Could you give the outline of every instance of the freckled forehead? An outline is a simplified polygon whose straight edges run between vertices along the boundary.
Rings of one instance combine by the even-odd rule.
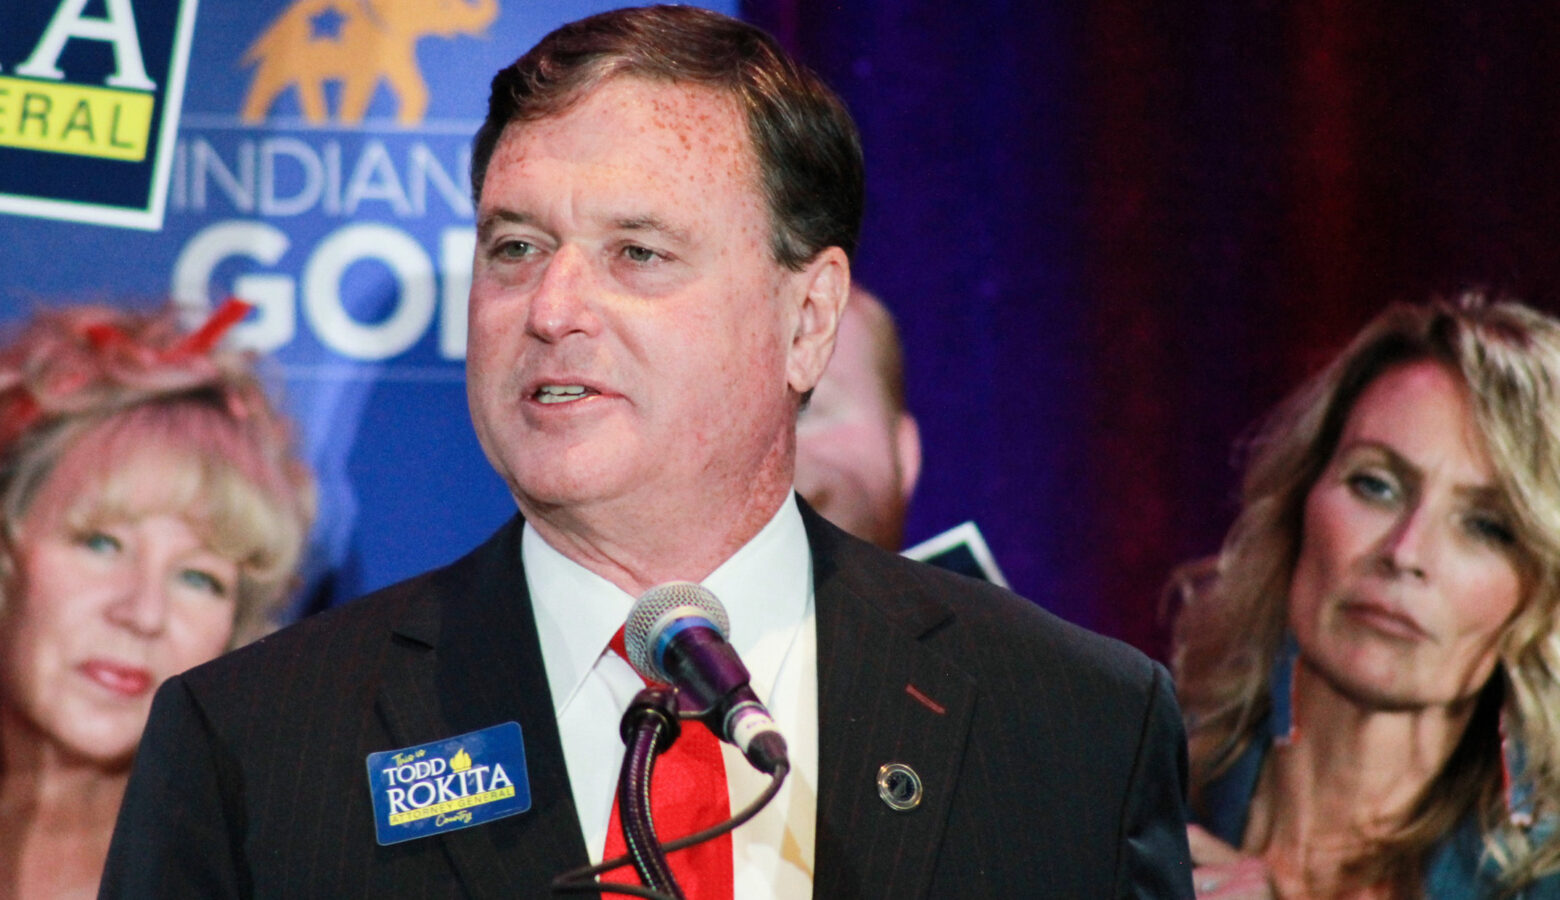
[[[512,123],[505,129],[491,164],[495,170],[525,167],[554,158],[617,169],[636,165],[649,170],[654,177],[700,184],[725,176],[743,180],[757,191],[757,164],[741,109],[730,94],[699,85],[668,83],[621,75],[594,87],[562,114],[535,121]]]

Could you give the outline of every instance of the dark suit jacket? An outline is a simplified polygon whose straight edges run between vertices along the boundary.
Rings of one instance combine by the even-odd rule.
[[[519,518],[457,563],[311,619],[169,681],[160,691],[132,775],[106,870],[105,897],[547,897],[554,876],[588,861],[572,800],[520,558]],[[1190,869],[1181,812],[1185,767],[1182,726],[1165,671],[1133,650],[1072,626],[1003,590],[898,558],[850,537],[804,508],[816,577],[820,730],[815,896],[827,898],[874,897],[1191,897]],[[366,754],[445,738],[512,720],[522,725],[533,803],[530,811],[477,827],[384,847],[376,844],[365,762]],[[910,764],[923,779],[925,800],[909,813],[892,810],[877,795],[876,772],[890,760]]]

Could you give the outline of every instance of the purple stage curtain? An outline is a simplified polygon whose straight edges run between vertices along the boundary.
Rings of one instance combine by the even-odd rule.
[[[868,211],[855,273],[896,311],[906,339],[910,397],[928,448],[907,538],[917,541],[969,517],[979,522],[1014,587],[1065,617],[1163,656],[1165,630],[1156,610],[1165,576],[1178,561],[1214,551],[1236,507],[1235,443],[1251,424],[1385,304],[1478,285],[1512,292],[1549,311],[1560,311],[1560,176],[1554,172],[1560,109],[1560,11],[1519,3],[1088,3],[748,0],[743,14],[771,31],[842,93],[861,126],[868,164]]]

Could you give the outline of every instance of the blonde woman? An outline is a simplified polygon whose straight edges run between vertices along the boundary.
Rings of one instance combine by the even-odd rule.
[[[141,315],[103,308],[76,308],[40,313],[0,350],[0,823],[0,897],[94,897],[117,813],[154,692],[163,680],[260,633],[288,590],[315,507],[313,481],[295,455],[289,427],[269,402],[246,356],[215,348],[221,335],[246,309],[231,303],[195,334],[178,330],[171,314]]]
[[[1345,352],[1276,411],[1253,443],[1239,516],[1217,558],[1186,567],[1175,580],[1185,595],[1174,658],[1181,704],[1188,719],[1192,777],[1194,886],[1204,898],[1560,897],[1560,636],[1560,322],[1520,305],[1469,295],[1452,302],[1390,309],[1371,323]]]

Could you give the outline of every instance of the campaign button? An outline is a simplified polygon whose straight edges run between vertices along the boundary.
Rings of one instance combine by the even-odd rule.
[[[531,802],[521,729],[515,721],[476,731],[411,747],[369,754],[366,761],[369,784],[374,809],[377,841],[382,846],[470,827],[527,811]]]

